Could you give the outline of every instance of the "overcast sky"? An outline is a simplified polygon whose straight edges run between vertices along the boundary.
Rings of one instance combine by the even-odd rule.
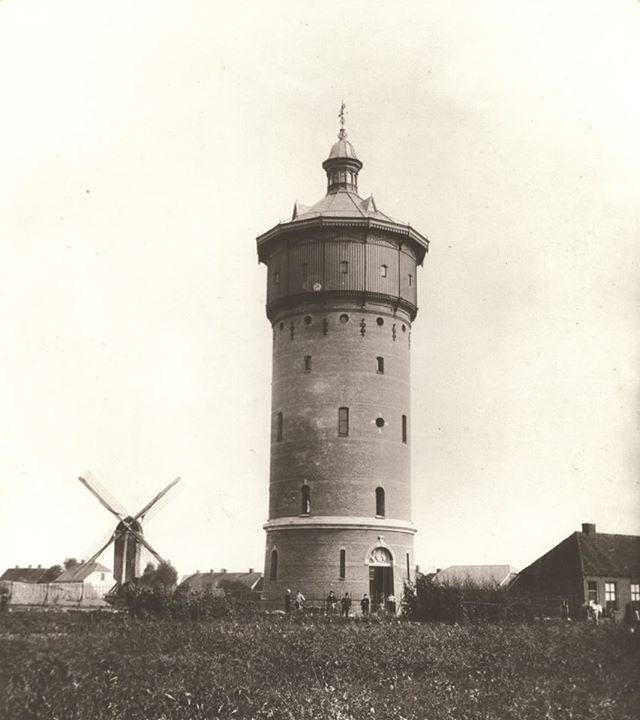
[[[640,3],[632,0],[351,2],[42,1],[6,0],[0,3],[0,491],[0,566],[52,564],[72,555],[81,558],[115,524],[76,479],[89,469],[131,513],[179,474],[179,491],[144,529],[151,543],[183,573],[197,570],[262,568],[268,495],[271,330],[264,314],[265,268],[257,264],[255,237],[290,215],[294,200],[311,204],[325,195],[324,161],[336,136],[341,97],[347,104],[347,131],[363,162],[359,188],[387,215],[409,222],[432,242],[418,281],[419,312],[412,337],[412,460],[416,559],[423,567],[506,562],[522,568],[587,521],[607,532],[640,534],[638,394],[639,363]]]

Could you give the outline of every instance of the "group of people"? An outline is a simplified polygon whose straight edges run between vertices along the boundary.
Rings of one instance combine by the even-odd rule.
[[[343,597],[339,599],[332,589],[328,594],[326,600],[326,611],[328,615],[336,615],[338,611],[338,606],[340,609],[340,617],[349,617],[352,606],[352,599],[349,593],[345,592]],[[298,590],[294,596],[288,587],[285,593],[284,604],[285,613],[291,613],[292,605],[296,612],[301,612],[304,608],[305,596]],[[371,603],[367,593],[364,593],[360,603],[361,612],[363,616],[369,616],[371,608]],[[396,611],[396,604],[395,597],[392,593],[386,600],[386,608],[389,613],[395,615]]]

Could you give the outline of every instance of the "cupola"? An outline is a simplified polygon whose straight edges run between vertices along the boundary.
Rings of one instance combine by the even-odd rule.
[[[354,146],[347,140],[347,133],[344,127],[344,114],[345,106],[343,102],[339,116],[341,124],[338,136],[338,141],[333,145],[327,158],[322,165],[327,174],[327,194],[332,194],[342,191],[358,192],[357,180],[359,171],[363,165],[357,157]]]

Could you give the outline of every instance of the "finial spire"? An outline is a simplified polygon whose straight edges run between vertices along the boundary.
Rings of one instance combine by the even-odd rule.
[[[345,138],[347,134],[344,128],[345,122],[345,110],[346,106],[342,98],[341,103],[341,107],[339,115],[340,122],[341,126],[338,137],[341,140]]]

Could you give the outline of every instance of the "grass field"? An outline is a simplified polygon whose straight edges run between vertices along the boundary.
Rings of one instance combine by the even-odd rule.
[[[438,720],[446,718],[471,719],[558,720],[563,719],[636,720],[640,706],[640,634],[622,626],[585,624],[483,625],[476,626],[422,625],[396,621],[382,623],[274,616],[217,620],[204,622],[150,621],[97,613],[13,613],[0,616],[0,717],[15,720],[187,719],[240,718],[309,718]]]

